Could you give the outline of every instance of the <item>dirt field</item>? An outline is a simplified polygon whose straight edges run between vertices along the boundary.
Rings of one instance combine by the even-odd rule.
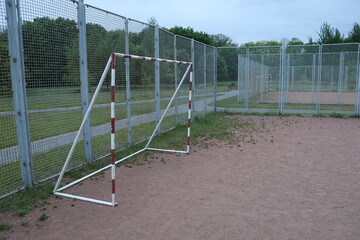
[[[11,239],[82,239],[111,240],[152,239],[156,240],[181,239],[191,240],[242,239],[360,239],[360,119],[341,119],[301,117],[228,116],[235,121],[252,123],[246,129],[233,129],[230,135],[225,134],[224,141],[205,138],[193,147],[191,155],[157,154],[140,163],[144,165],[117,168],[118,207],[114,208],[68,199],[50,199],[46,209],[36,209],[25,217],[17,218],[3,214],[0,218],[0,222],[9,222],[13,224],[12,230],[0,232],[0,237]],[[90,180],[69,190],[82,195],[89,195],[106,200],[110,200],[110,189],[109,172],[103,178]],[[44,213],[50,218],[40,222],[38,217]],[[20,221],[30,221],[29,227],[21,226]]]

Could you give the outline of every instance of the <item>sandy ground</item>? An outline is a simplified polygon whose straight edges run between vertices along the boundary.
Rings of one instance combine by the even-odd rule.
[[[152,239],[156,240],[167,239],[220,239],[360,239],[360,119],[341,119],[304,117],[228,116],[234,121],[251,123],[248,127],[235,129],[223,140],[203,138],[194,146],[190,155],[156,154],[141,161],[139,165],[117,168],[118,206],[114,208],[63,198],[52,198],[44,208],[36,209],[26,216],[20,218],[4,214],[0,214],[0,222],[11,222],[13,226],[12,230],[0,232],[0,239],[98,239]],[[109,175],[107,171],[103,178],[89,180],[67,191],[110,201],[110,186]],[[44,221],[37,220],[42,213],[50,217]],[[21,221],[29,221],[29,227],[20,226]]]
[[[289,92],[288,95],[288,103],[301,104],[316,104],[318,98],[318,94],[317,93],[305,92]],[[336,92],[321,92],[320,97],[320,104],[338,104],[338,93]],[[350,104],[354,105],[356,101],[356,93],[354,92],[342,92],[341,96],[341,100],[340,104]],[[271,92],[266,95],[265,102],[276,102],[276,104],[279,100],[279,92]]]

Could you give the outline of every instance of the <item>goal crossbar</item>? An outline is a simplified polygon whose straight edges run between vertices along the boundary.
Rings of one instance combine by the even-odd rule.
[[[93,96],[88,108],[84,116],[81,124],[58,178],[53,191],[54,195],[105,205],[113,207],[117,205],[115,194],[115,165],[120,163],[146,150],[190,154],[190,133],[192,97],[193,66],[192,62],[181,61],[165,59],[119,53],[112,53],[106,65]],[[188,65],[188,66],[184,74],[161,117],[144,148],[138,151],[118,160],[115,159],[115,151],[116,153],[115,144],[115,71],[116,67],[115,60],[117,57],[122,58],[135,59],[149,61],[154,61]],[[80,136],[83,130],[85,123],[88,119],[107,74],[111,67],[111,149],[111,164],[108,165],[91,173],[60,188],[60,185],[76,146],[80,139]],[[190,72],[189,91],[188,120],[187,123],[187,141],[186,150],[183,151],[168,149],[150,148],[149,146],[175,98],[186,77]],[[111,167],[112,189],[112,201],[104,201],[72,194],[63,193],[62,191],[75,185]]]

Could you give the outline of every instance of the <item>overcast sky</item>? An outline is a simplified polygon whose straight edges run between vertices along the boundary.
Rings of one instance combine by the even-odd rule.
[[[174,26],[191,27],[198,31],[204,31],[210,34],[215,34],[222,33],[232,38],[235,42],[239,44],[251,41],[272,40],[279,41],[283,38],[289,38],[296,37],[305,42],[308,42],[308,37],[312,36],[315,41],[318,37],[317,33],[323,22],[327,21],[332,27],[337,27],[346,37],[355,22],[360,23],[360,0],[183,0],[179,1],[169,0],[84,0],[86,4],[92,5],[121,15],[130,18],[146,22],[152,17],[156,18],[160,26],[169,28]]]

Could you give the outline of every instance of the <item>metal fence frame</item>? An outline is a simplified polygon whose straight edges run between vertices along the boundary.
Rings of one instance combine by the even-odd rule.
[[[234,104],[228,107],[223,104],[219,110],[223,111],[244,112],[276,112],[280,114],[289,113],[330,114],[342,114],[359,116],[360,74],[360,43],[312,45],[288,45],[284,40],[280,46],[269,47],[265,46],[247,47],[219,47],[218,68],[222,61],[232,55],[238,55],[237,61],[230,59],[222,70],[233,71],[228,75],[218,75],[218,81],[224,81],[223,76],[227,77],[226,82],[237,82],[238,88],[238,93],[237,100],[232,101],[240,103],[236,108],[232,107]],[[274,67],[278,68],[278,72],[271,70],[273,76],[275,72],[276,77],[272,79],[272,88],[269,92],[278,92],[279,97],[277,101],[278,107],[275,109],[264,106],[256,107],[251,107],[252,98],[257,96],[262,100],[264,92],[257,92],[259,87],[256,80],[254,80],[254,72],[256,68],[256,76],[262,76],[270,70],[273,66],[264,65],[264,57],[270,55],[279,59],[279,63],[275,63]],[[312,109],[301,108],[295,109],[287,106],[289,103],[289,95],[293,90],[296,66],[303,69],[310,69],[311,89],[307,90],[311,96],[311,102],[315,107]],[[332,88],[337,85],[336,89],[330,91],[337,91],[336,103],[332,103],[324,109],[321,108],[326,103],[321,103],[322,93],[329,90],[323,88],[328,88]],[[312,57],[312,62],[303,62],[301,66],[294,65],[293,61],[299,56],[303,56],[307,54]],[[352,103],[344,103],[342,99],[344,94],[348,92],[352,93]],[[269,54],[268,48],[278,48],[279,52]],[[302,49],[311,48],[314,53],[307,53]],[[348,82],[352,83],[353,90],[349,90],[348,86]],[[339,109],[343,105],[349,105],[346,110]],[[290,53],[294,49],[299,51],[299,53]],[[255,59],[256,53],[262,58]],[[345,58],[349,62],[345,65]],[[352,48],[352,51],[343,50]],[[233,76],[236,68],[236,76]],[[330,80],[325,78],[330,76]],[[351,80],[349,75],[351,71]]]
[[[76,51],[73,55],[76,62],[72,69],[74,89],[79,93],[78,105],[57,105],[54,99],[52,108],[40,109],[34,107],[27,93],[27,80],[29,72],[26,68],[24,45],[29,40],[23,38],[22,9],[26,9],[27,22],[30,22],[37,18],[47,17],[36,7],[24,0],[28,4],[24,8],[20,0],[4,0],[4,8],[1,14],[6,14],[6,24],[0,25],[0,29],[7,29],[10,68],[3,72],[11,75],[13,108],[0,112],[0,118],[13,117],[8,120],[10,125],[16,125],[16,135],[17,143],[10,146],[0,147],[0,168],[12,164],[14,169],[20,173],[15,177],[13,170],[6,172],[7,182],[22,180],[22,185],[0,186],[0,198],[20,189],[32,187],[36,183],[41,182],[58,175],[60,171],[58,162],[64,161],[58,152],[51,155],[54,159],[47,165],[41,161],[41,155],[58,148],[67,147],[75,134],[70,131],[43,137],[32,138],[34,134],[31,118],[39,114],[51,112],[55,108],[59,111],[80,111],[83,117],[88,108],[92,85],[90,81],[94,74],[92,67],[99,63],[89,50],[91,45],[96,44],[90,35],[91,28],[114,33],[116,46],[110,46],[107,51],[114,52],[123,52],[127,54],[142,55],[135,51],[143,51],[146,55],[159,58],[161,54],[170,54],[174,60],[193,62],[194,78],[192,100],[192,116],[202,116],[214,111],[255,112],[300,113],[339,113],[360,116],[360,44],[350,53],[340,50],[335,54],[337,61],[328,66],[329,51],[333,48],[345,49],[351,44],[298,46],[316,49],[307,56],[307,63],[294,65],[293,60],[299,57],[288,51],[297,46],[288,46],[284,40],[281,46],[269,47],[221,47],[217,48],[194,40],[173,34],[159,27],[129,18],[85,4],[83,0],[58,0],[46,3],[36,1],[38,5],[54,4],[52,12],[60,4],[66,3],[77,15],[73,20],[77,30]],[[138,66],[148,78],[153,78],[154,85],[150,94],[155,94],[143,103],[133,95],[143,90],[141,83],[139,90],[133,81],[136,67],[127,57],[119,68],[123,75],[117,77],[124,87],[124,101],[116,106],[123,109],[124,116],[119,125],[123,124],[124,141],[116,147],[120,150],[149,138],[150,134],[136,130],[152,121],[159,122],[163,110],[162,102],[166,100],[166,88],[176,90],[179,79],[180,66],[169,68],[157,62],[152,66]],[[82,140],[84,145],[77,149],[77,161],[70,169],[110,155],[103,149],[99,151],[99,142],[106,129],[104,124],[89,120],[85,123]],[[348,87],[350,72],[352,79],[354,98],[354,108],[350,111],[342,111],[337,109],[323,110],[321,102],[322,87],[326,84],[332,89],[337,83],[337,103],[341,105],[343,101],[343,93]],[[299,71],[303,71],[304,79],[308,86],[313,109],[288,109],[289,92],[294,88],[295,77]],[[182,108],[183,96],[175,96],[172,114],[168,116],[170,124],[158,128],[157,135],[187,121]],[[261,101],[273,91],[277,91],[279,95],[276,108],[253,108],[255,98]],[[240,103],[237,108],[223,106],[222,102],[233,98],[235,103]],[[99,102],[97,117],[105,114],[106,102]],[[175,78],[173,83],[161,83],[164,73]],[[68,20],[60,13],[56,13],[52,19]],[[153,105],[154,109],[148,112],[139,105]],[[150,120],[141,118],[144,112],[148,114],[154,113]],[[79,125],[72,119],[68,124],[72,128]],[[58,136],[66,137],[67,141],[57,141]],[[346,63],[351,54],[352,67]],[[232,85],[227,89],[227,82],[233,82],[236,86]],[[108,53],[97,53],[106,57]],[[49,170],[39,174],[39,167],[42,171]],[[325,81],[325,75],[331,77]],[[99,15],[104,19],[96,19]],[[162,36],[166,36],[166,40],[162,40]]]
[[[112,13],[84,3],[84,0],[57,0],[53,2],[36,2],[33,7],[27,0],[4,0],[6,8],[7,25],[2,28],[7,28],[9,42],[9,51],[11,66],[11,78],[15,111],[5,113],[16,117],[17,135],[18,144],[10,147],[18,150],[18,154],[11,157],[8,162],[13,163],[19,159],[22,176],[22,186],[11,187],[0,189],[0,198],[20,189],[30,187],[34,184],[41,182],[58,175],[60,169],[52,167],[55,162],[63,161],[62,157],[54,153],[52,162],[47,166],[42,166],[40,161],[36,160],[37,168],[48,168],[49,172],[38,175],[39,170],[34,171],[33,161],[44,153],[60,147],[67,147],[69,143],[56,140],[60,135],[56,135],[51,137],[32,140],[31,121],[29,125],[29,112],[35,116],[38,112],[51,112],[53,109],[36,109],[30,108],[26,105],[31,101],[27,95],[27,80],[26,63],[24,66],[24,58],[28,53],[23,51],[22,45],[24,41],[21,29],[23,24],[21,10],[26,9],[27,21],[31,23],[34,19],[47,17],[53,21],[59,18],[68,19],[60,13],[53,10],[60,4],[67,3],[72,10],[77,12],[76,25],[78,32],[78,62],[74,74],[78,74],[79,83],[73,89],[78,89],[80,98],[77,106],[63,107],[70,111],[74,110],[81,111],[83,118],[89,106],[89,100],[92,93],[90,80],[93,69],[89,61],[93,57],[89,51],[89,44],[93,44],[89,28],[104,29],[108,31],[115,31],[119,28],[124,33],[118,41],[125,54],[132,54],[139,55],[134,47],[134,36],[145,29],[150,35],[143,37],[142,47],[149,53],[144,55],[160,58],[160,50],[164,44],[159,40],[159,31],[173,37],[172,48],[172,54],[175,60],[188,61],[194,61],[194,71],[197,66],[202,66],[200,70],[202,77],[198,83],[204,87],[205,95],[201,97],[203,102],[199,103],[204,114],[215,110],[216,90],[216,75],[215,68],[206,68],[207,63],[216,66],[216,48],[190,39],[167,32],[159,27]],[[129,59],[124,59],[123,75],[119,79],[124,82],[125,105],[125,115],[124,119],[127,138],[122,145],[116,145],[119,150],[149,138],[148,134],[134,136],[134,129],[147,124],[149,120],[141,120],[136,112],[139,111],[139,102],[131,96],[136,89],[132,82],[134,67]],[[89,163],[109,155],[104,150],[94,152],[98,147],[98,134],[96,128],[102,127],[89,119],[84,125],[81,148],[74,150],[79,154],[73,157],[78,158],[77,164],[69,166],[69,170],[82,164]],[[160,120],[162,109],[161,104],[163,100],[160,96],[162,87],[160,80],[162,65],[156,61],[153,70],[146,68],[147,72],[154,77],[154,98],[148,103],[155,102],[155,120],[157,124]],[[174,121],[170,126],[158,128],[157,135],[186,122],[182,107],[183,95],[175,98],[174,113]],[[101,21],[93,20],[98,16],[102,17],[122,19],[119,27],[108,24],[103,26]],[[4,167],[9,148],[0,149],[0,168]],[[203,48],[199,63],[194,48],[195,44]],[[174,68],[173,74],[175,78],[174,91],[178,83],[179,69]],[[45,10],[48,6],[52,7],[51,13],[45,16],[38,6]],[[195,109],[197,96],[192,94],[193,114],[197,113]],[[69,140],[73,139],[74,132],[63,133]],[[206,62],[207,56],[206,47],[212,52],[213,56]],[[44,149],[38,144],[47,144],[48,141],[52,141],[52,146],[48,145],[48,149]],[[207,89],[206,84],[209,80],[213,89]],[[99,104],[100,114],[103,115],[103,104]],[[214,108],[206,108],[206,104],[214,103]],[[71,121],[69,126],[74,127],[77,123]],[[207,99],[207,95],[214,96],[214,100]],[[194,78],[193,89],[194,94],[196,82]],[[120,50],[111,50],[116,53]],[[123,106],[121,102],[119,107]]]

